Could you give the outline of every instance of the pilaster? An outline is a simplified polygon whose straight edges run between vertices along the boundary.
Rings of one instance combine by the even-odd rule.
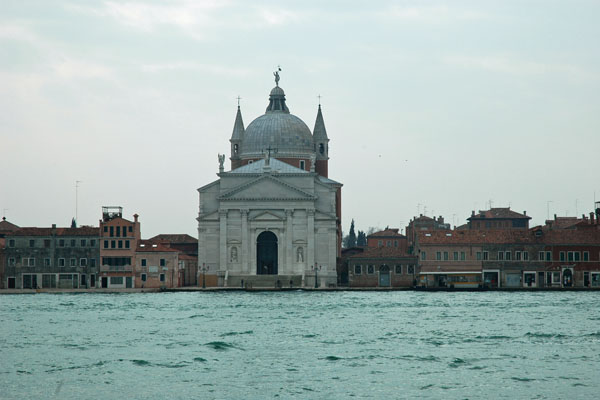
[[[219,239],[220,252],[219,261],[219,270],[225,271],[227,266],[227,210],[220,209],[219,212],[219,218],[220,226]]]
[[[308,237],[307,239],[308,243],[307,256],[307,267],[309,268],[314,265],[315,261],[315,229],[314,225],[315,211],[314,209],[307,209],[307,220],[308,218],[307,225],[308,225],[307,232]]]
[[[285,209],[286,221],[286,231],[285,235],[286,239],[286,260],[285,273],[289,274],[294,273],[293,268],[293,263],[294,259],[293,248],[292,242],[293,242],[293,209]]]
[[[241,233],[242,237],[241,252],[241,270],[245,273],[250,273],[248,260],[249,246],[250,246],[248,238],[249,238],[248,225],[248,209],[240,209],[241,217]]]

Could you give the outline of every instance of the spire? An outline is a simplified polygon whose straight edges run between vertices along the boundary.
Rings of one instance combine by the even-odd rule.
[[[232,142],[234,140],[242,140],[245,131],[244,124],[242,119],[241,110],[239,104],[239,100],[238,103],[238,107],[233,130],[231,138]]]
[[[315,140],[315,141],[324,140],[328,140],[328,138],[321,109],[321,105],[319,103],[317,116],[313,132],[313,136]]]

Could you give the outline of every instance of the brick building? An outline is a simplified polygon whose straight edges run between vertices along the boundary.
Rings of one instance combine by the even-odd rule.
[[[407,246],[407,239],[405,235],[400,234],[398,228],[385,228],[387,229],[377,232],[375,232],[367,236],[367,247],[373,248],[378,247],[394,247],[399,249],[403,252],[406,252]]]
[[[5,249],[5,236],[10,233],[19,229],[18,226],[7,221],[4,216],[0,222],[0,289],[3,289],[7,287],[7,283],[5,277],[5,268],[6,264]]]
[[[122,207],[103,206],[102,218],[99,223],[101,240],[100,255],[101,259],[99,283],[101,288],[132,288],[136,287],[134,270],[136,250],[141,237],[140,224],[138,221],[138,215],[134,214],[134,222],[127,220],[122,217]]]
[[[134,274],[135,272],[135,287],[142,288],[170,288],[182,286],[179,262],[179,251],[168,247],[150,240],[140,240],[136,249]]]
[[[474,230],[487,230],[494,229],[509,230],[516,229],[525,230],[529,229],[529,221],[531,217],[527,216],[525,211],[521,214],[510,209],[510,207],[505,208],[492,208],[489,210],[480,210],[477,215],[473,210],[471,217],[467,218],[468,224],[468,228]]]
[[[5,234],[6,288],[36,289],[41,288],[92,288],[96,286],[96,279],[98,271],[99,251],[99,235],[98,228],[90,227],[57,228],[55,224],[50,228],[24,227]]]
[[[363,252],[359,252],[353,255],[348,258],[348,275],[350,287],[404,287],[408,288],[414,286],[419,273],[417,261],[416,257],[408,254],[400,248],[383,246],[383,247],[366,248]]]
[[[180,286],[198,286],[199,282],[198,277],[198,240],[186,234],[161,234],[149,239],[149,241],[160,244],[168,248],[174,249],[178,251],[179,269],[180,279],[179,277]]]

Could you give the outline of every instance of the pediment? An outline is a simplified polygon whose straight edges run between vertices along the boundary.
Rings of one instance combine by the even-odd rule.
[[[219,220],[219,216],[218,211],[213,211],[215,212],[212,212],[200,215],[197,219],[197,220],[210,221],[217,221]]]
[[[263,200],[315,200],[316,196],[288,183],[269,175],[265,175],[253,180],[238,186],[219,196],[219,200],[231,201],[238,200],[250,201]]]
[[[250,219],[253,221],[281,221],[285,218],[283,218],[269,211],[265,211],[261,213]]]

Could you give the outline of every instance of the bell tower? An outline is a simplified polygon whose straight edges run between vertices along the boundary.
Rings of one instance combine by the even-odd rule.
[[[313,133],[314,147],[315,145],[316,161],[315,172],[324,177],[328,177],[328,162],[329,158],[328,153],[328,145],[329,141],[326,130],[321,109],[321,104],[319,103],[317,116]]]
[[[238,104],[236,117],[232,134],[230,141],[231,145],[231,170],[235,169],[241,166],[242,164],[240,156],[242,143],[244,136],[245,130],[240,108],[239,101],[240,99],[238,95]]]

